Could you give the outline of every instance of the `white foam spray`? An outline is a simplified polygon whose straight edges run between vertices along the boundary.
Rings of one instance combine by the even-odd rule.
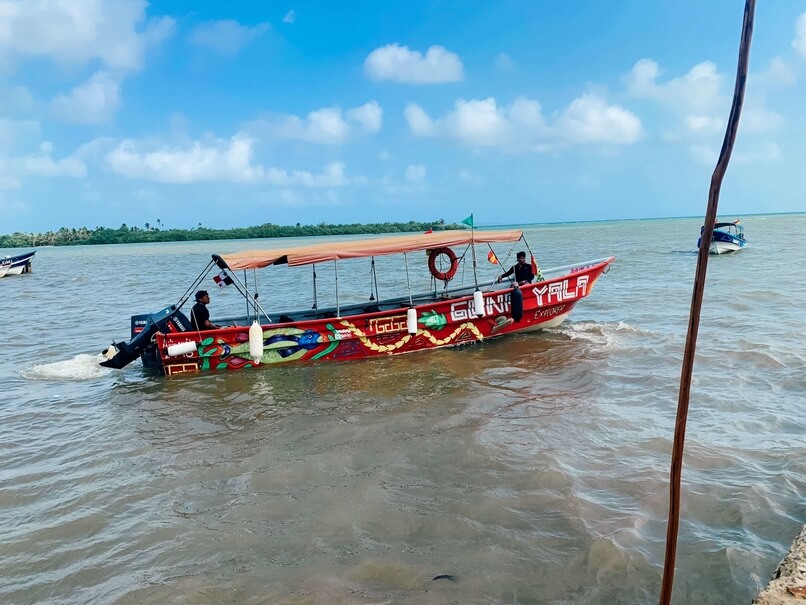
[[[79,381],[97,379],[108,375],[112,370],[99,366],[100,362],[105,360],[104,355],[79,354],[71,359],[50,363],[35,365],[20,372],[23,377],[30,380],[64,380]]]

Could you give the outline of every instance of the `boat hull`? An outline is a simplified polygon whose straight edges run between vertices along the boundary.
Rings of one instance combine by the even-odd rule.
[[[32,272],[32,261],[36,251],[31,252],[15,256],[8,256],[4,258],[0,258],[0,277],[14,275],[19,275]],[[5,266],[5,272],[3,269]]]
[[[614,259],[610,258],[594,265],[576,268],[566,275],[535,284],[522,285],[522,315],[519,302],[513,306],[513,287],[507,287],[484,294],[484,315],[477,316],[472,295],[445,299],[438,298],[417,305],[417,332],[409,333],[406,306],[378,312],[262,326],[263,353],[257,362],[250,356],[249,326],[231,327],[202,332],[157,332],[148,358],[167,375],[203,372],[235,371],[257,367],[270,367],[280,364],[352,360],[408,353],[431,349],[476,343],[510,334],[528,332],[556,326],[566,319],[576,303],[589,295],[596,281]],[[176,346],[190,342],[196,344],[189,353],[186,346]],[[175,356],[168,355],[168,350],[183,351]]]
[[[743,230],[731,226],[732,232],[727,231],[720,229],[713,230],[712,240],[709,249],[709,254],[719,255],[727,253],[736,252],[746,247],[748,242],[744,237]],[[702,238],[699,238],[697,244],[699,250]]]
[[[709,253],[717,255],[722,254],[739,251],[746,246],[746,242],[722,241],[713,241],[709,248]]]

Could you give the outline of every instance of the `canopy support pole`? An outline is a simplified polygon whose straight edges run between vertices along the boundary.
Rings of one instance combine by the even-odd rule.
[[[250,305],[248,297],[245,297],[247,323],[251,324]],[[248,276],[247,271],[245,268],[243,271],[243,277],[244,283],[248,288]]]
[[[379,295],[378,290],[376,269],[374,255],[371,258],[371,292],[370,301],[379,300]],[[374,293],[373,290],[373,283],[374,285]]]
[[[267,312],[263,309],[258,301],[256,296],[253,298],[249,290],[247,285],[238,278],[237,273],[230,270],[230,274],[236,287],[247,302],[247,305],[251,304],[255,313],[255,318],[258,319],[261,313],[266,317],[267,323],[273,323]],[[249,310],[247,306],[247,319],[249,315]],[[246,279],[246,274],[243,278]]]
[[[317,277],[315,268],[315,264],[312,264],[312,268],[313,290],[313,305],[312,310],[318,310],[317,296],[317,292],[316,281]]]
[[[253,268],[253,277],[254,289],[255,291],[253,297],[256,303],[259,297],[257,278],[257,270]],[[259,322],[259,317],[256,311],[256,317]],[[269,318],[267,316],[267,322]]]
[[[338,260],[334,261],[335,277],[336,302],[336,316],[341,317],[340,313],[339,294],[339,289],[338,266]]]
[[[407,285],[409,297],[409,301],[410,307],[414,307],[413,303],[412,292],[410,283],[409,268],[408,269],[407,253],[404,252],[404,260],[405,264],[407,281]]]

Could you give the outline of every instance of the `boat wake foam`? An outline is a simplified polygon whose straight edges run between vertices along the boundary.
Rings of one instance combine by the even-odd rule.
[[[632,340],[639,336],[654,335],[652,331],[639,328],[623,322],[613,323],[602,323],[583,321],[574,323],[565,323],[557,328],[557,331],[564,334],[573,340],[581,340],[606,350],[618,349],[627,347]],[[656,337],[663,339],[662,335]]]
[[[108,375],[112,371],[98,364],[106,358],[102,355],[79,354],[71,359],[57,362],[36,365],[21,371],[23,377],[30,380],[70,380],[77,381],[97,379]]]

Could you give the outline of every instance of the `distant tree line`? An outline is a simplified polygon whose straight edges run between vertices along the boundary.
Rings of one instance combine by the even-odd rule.
[[[282,226],[269,223],[258,226],[228,229],[213,229],[201,226],[190,229],[165,229],[159,219],[156,226],[148,223],[142,227],[122,225],[117,229],[98,227],[94,229],[61,227],[58,231],[48,231],[44,233],[16,233],[0,236],[0,247],[25,247],[49,245],[57,246],[132,243],[264,238],[335,235],[370,234],[414,232],[432,230],[465,229],[464,225],[446,224],[443,218],[433,222],[404,222],[336,224],[321,223],[317,225]]]

